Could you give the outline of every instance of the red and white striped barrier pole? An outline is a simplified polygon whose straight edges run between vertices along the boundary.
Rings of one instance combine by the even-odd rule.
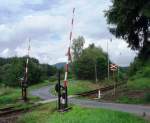
[[[69,64],[71,61],[71,51],[70,53],[71,47],[72,37],[73,33],[74,19],[75,8],[73,8],[73,16],[71,22],[71,29],[69,39],[69,45],[67,54],[68,58],[65,66],[65,72],[64,83],[64,87],[66,91],[66,95],[65,98],[66,96],[65,101],[66,102],[65,105],[66,109],[68,106],[68,99],[67,94],[68,96],[67,92],[67,88],[68,76]]]
[[[71,51],[70,53],[71,48],[72,36],[73,32],[72,34],[73,30],[74,22],[74,16],[75,8],[73,8],[73,15],[71,23],[71,28],[69,40],[70,40],[67,54],[68,58],[68,59],[65,66],[65,74],[64,83],[64,87],[67,87],[67,83],[68,73],[69,66],[69,62],[71,62]]]

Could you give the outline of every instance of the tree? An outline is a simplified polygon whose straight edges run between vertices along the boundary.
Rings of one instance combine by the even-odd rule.
[[[26,57],[20,57],[22,58],[17,57],[13,57],[11,58],[0,58],[0,84],[4,84],[10,86],[20,86],[19,79],[23,77],[24,77],[25,71],[26,61]],[[35,83],[42,82],[44,80],[50,79],[48,78],[56,74],[56,68],[47,64],[40,64],[38,60],[34,58],[30,58],[29,60],[28,69],[28,81],[30,85],[33,84],[37,84]]]
[[[73,52],[73,56],[74,60],[78,60],[83,50],[83,48],[85,41],[84,37],[80,36],[78,38],[73,40],[72,48]]]
[[[139,50],[139,57],[143,59],[147,59],[150,58],[150,8],[150,0],[113,0],[113,4],[107,12],[106,10],[105,16],[106,14],[108,24],[112,24],[113,27],[110,28],[110,32],[112,32],[117,37],[125,39],[126,41],[133,50]]]
[[[104,79],[106,77],[107,65],[107,57],[106,53],[104,53],[100,47],[95,47],[94,44],[93,44],[88,47],[89,48],[84,49],[80,57],[77,61],[74,61],[74,72],[77,78],[80,79],[88,79],[95,80],[95,65],[97,69],[96,73],[97,71],[97,78],[100,79]]]

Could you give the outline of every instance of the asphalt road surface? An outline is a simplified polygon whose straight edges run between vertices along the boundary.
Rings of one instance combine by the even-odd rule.
[[[150,106],[137,105],[127,104],[110,103],[99,102],[95,100],[88,100],[82,99],[70,98],[69,101],[71,103],[78,105],[89,107],[98,108],[102,108],[114,110],[125,112],[132,113],[137,115],[144,116],[146,118],[150,119]],[[50,91],[50,86],[46,86],[42,87],[38,89],[34,90],[30,92],[32,95],[37,96],[46,101],[47,100],[51,101],[52,99],[52,101],[56,99],[57,101],[57,97],[51,94]]]
[[[50,93],[50,89],[52,85],[48,85],[50,86],[45,86],[38,89],[35,89],[30,92],[31,95],[39,97],[44,100],[52,99],[56,98],[58,98]]]

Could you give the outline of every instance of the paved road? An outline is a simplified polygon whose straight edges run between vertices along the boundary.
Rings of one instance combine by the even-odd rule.
[[[72,98],[71,98],[69,99],[70,103],[72,103],[78,105],[90,107],[97,108],[102,108],[114,110],[126,112],[131,113],[142,116],[146,114],[146,118],[150,119],[150,106],[135,105],[127,104],[110,103],[98,102],[99,101],[87,100]],[[44,87],[43,87],[39,89],[33,90],[31,93],[32,95],[39,96],[41,99],[46,100],[42,103],[46,102],[50,102],[58,99],[56,98],[58,97],[51,95],[49,89],[50,91],[50,86],[46,86]]]
[[[102,108],[114,110],[126,112],[136,114],[141,116],[146,115],[147,118],[150,118],[150,106],[135,105],[129,104],[122,104],[114,103],[110,103],[106,102],[108,103],[101,102],[90,100],[86,100],[76,99],[72,98],[71,100],[70,98],[70,102],[74,104],[88,107],[98,108]]]
[[[40,97],[40,98],[44,100],[53,99],[57,97],[53,95],[50,93],[50,87],[53,85],[48,85],[50,86],[45,86],[38,89],[36,89],[30,92],[31,94],[31,95]]]

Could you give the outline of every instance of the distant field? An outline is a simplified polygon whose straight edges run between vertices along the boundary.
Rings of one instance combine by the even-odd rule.
[[[20,117],[20,118],[17,123],[149,123],[141,118],[134,116],[130,114],[121,112],[108,110],[102,109],[88,108],[76,106],[73,106],[72,110],[68,112],[64,113],[58,113],[55,109],[55,104],[46,104],[29,113],[27,113]]]

